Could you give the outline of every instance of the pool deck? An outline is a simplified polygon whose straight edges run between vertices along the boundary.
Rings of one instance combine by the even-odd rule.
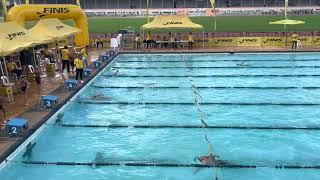
[[[62,84],[63,81],[61,77],[52,77],[54,78],[46,77],[42,78],[42,84],[40,88],[33,83],[28,93],[28,106],[25,106],[23,100],[23,96],[18,94],[13,97],[17,100],[13,103],[4,103],[4,107],[6,110],[6,119],[17,116],[25,118],[29,120],[29,128],[21,135],[17,137],[9,137],[2,126],[0,132],[0,163],[4,161],[11,153],[45,122],[77,92],[102,69],[109,63],[107,62],[102,65],[100,69],[94,69],[91,75],[86,79],[84,84],[80,84],[75,90],[71,91],[63,89]],[[231,53],[235,52],[318,52],[320,48],[301,48],[297,50],[292,50],[288,48],[276,48],[272,47],[268,48],[254,47],[223,47],[219,48],[195,48],[194,50],[182,49],[146,49],[141,51],[131,50],[122,50],[118,53],[174,53],[181,52],[185,53],[192,52],[227,52]],[[35,108],[40,97],[47,94],[59,96],[60,100],[56,108],[52,109],[40,109]],[[90,51],[89,56],[93,59],[97,58],[99,55],[106,51],[106,49],[102,49],[98,50]]]
[[[14,97],[15,102],[11,103],[7,102],[6,97],[2,97],[3,106],[6,112],[6,120],[16,116],[21,117],[29,120],[29,125],[28,129],[18,136],[10,137],[5,131],[5,127],[1,125],[0,133],[0,163],[2,162],[22,143],[34,132],[46,121],[76,93],[102,69],[109,63],[105,61],[99,69],[93,69],[92,73],[88,78],[84,79],[85,83],[83,84],[79,84],[76,89],[71,91],[67,90],[63,87],[64,83],[62,76],[46,77],[46,76],[41,79],[41,84],[40,88],[33,82],[31,82],[30,88],[28,91],[27,105],[24,103],[22,94],[15,94]],[[38,102],[42,95],[50,95],[48,94],[59,96],[59,102],[57,106],[53,109],[46,109],[37,107]],[[108,49],[99,49],[101,50],[90,51],[89,55],[91,59],[95,59],[101,54]],[[63,73],[66,79],[75,77],[75,73],[69,73],[71,74]],[[3,115],[1,114],[2,118],[0,120],[1,124],[2,124]],[[59,75],[56,72],[55,75]]]

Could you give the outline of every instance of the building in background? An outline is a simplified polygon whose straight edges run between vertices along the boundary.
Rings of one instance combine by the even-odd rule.
[[[86,9],[142,9],[146,8],[146,0],[81,0],[81,5]],[[149,0],[150,8],[210,8],[210,0]],[[284,7],[284,0],[216,0],[217,7]],[[289,0],[289,6],[320,6],[320,0]],[[30,0],[30,3],[36,4],[40,3],[41,4],[45,3],[46,4],[76,4],[76,0]]]

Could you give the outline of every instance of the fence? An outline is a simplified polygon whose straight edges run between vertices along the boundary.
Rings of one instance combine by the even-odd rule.
[[[241,32],[237,33],[194,33],[193,35],[195,43],[194,44],[195,47],[237,47],[235,46],[242,47],[281,47],[290,46],[292,42],[291,37],[291,33],[287,32],[264,32],[260,33],[256,32],[246,32],[240,33]],[[299,32],[299,38],[301,46],[320,46],[320,32]],[[90,34],[91,43],[95,39],[103,40],[105,47],[109,47],[111,37],[115,38],[118,35],[114,34]],[[122,42],[121,47],[124,49],[133,49],[135,44],[134,40],[135,36],[132,34],[124,34],[122,37]],[[154,40],[162,40],[166,36],[168,40],[169,35],[167,34],[153,34]],[[187,33],[178,33],[177,37],[181,40],[187,40]]]

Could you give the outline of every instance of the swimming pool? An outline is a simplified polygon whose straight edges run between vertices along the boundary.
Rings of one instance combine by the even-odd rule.
[[[320,53],[266,53],[212,54],[200,53],[197,54],[121,54],[64,107],[61,122],[55,124],[56,118],[51,118],[41,133],[31,142],[36,142],[31,155],[23,158],[24,149],[0,171],[0,179],[112,179],[213,179],[217,176],[221,179],[320,179],[320,172],[317,168],[320,164],[318,153],[320,149],[320,102],[319,98],[320,92]],[[209,145],[205,138],[205,133],[213,147],[213,152],[232,165],[246,165],[251,166],[246,168],[223,167],[219,168],[202,168],[197,172],[195,157],[207,155],[209,151]],[[105,166],[92,167],[87,165],[95,160],[98,156],[105,162]],[[90,96],[103,94],[105,98],[91,100]],[[204,129],[201,119],[207,124],[208,128]],[[296,168],[309,166],[313,168]],[[65,165],[71,162],[75,165]]]

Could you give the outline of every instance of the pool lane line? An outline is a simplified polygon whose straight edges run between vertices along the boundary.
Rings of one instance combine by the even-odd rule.
[[[220,59],[222,60],[215,60],[211,59],[213,60],[186,60],[187,63],[192,62],[294,62],[319,61],[319,59],[313,59],[295,60],[260,60],[249,59],[247,60],[242,59],[226,60]],[[184,61],[178,60],[167,60],[163,61],[155,60],[145,60],[147,61],[141,60],[130,61],[124,60],[118,60],[117,63],[137,63],[135,62],[147,63],[151,62],[152,63],[157,62],[155,63],[168,62],[179,62],[184,63]]]
[[[277,127],[273,126],[216,126],[208,125],[204,127],[203,125],[120,125],[116,124],[106,125],[91,125],[71,124],[61,124],[56,126],[68,127],[73,128],[73,127],[86,128],[131,128],[152,129],[160,129],[164,128],[183,129],[199,129],[203,128],[208,129],[235,129],[246,130],[250,129],[255,130],[320,130],[320,126],[318,127],[304,127],[286,126],[288,127],[282,126]]]
[[[320,87],[293,87],[295,86],[289,87],[244,87],[246,86],[240,87],[241,86],[235,87],[237,86],[233,87],[222,86],[210,87],[200,86],[195,88],[200,89],[309,89],[311,90],[316,89],[320,89]],[[93,85],[90,87],[97,88],[106,88],[115,89],[119,88],[130,89],[144,89],[148,88],[163,89],[185,89],[190,89],[190,87],[169,86],[130,86],[103,86]]]
[[[192,102],[147,102],[124,102],[100,101],[82,101],[79,99],[73,102],[75,102],[85,104],[101,104],[120,105],[193,105],[196,103]],[[319,106],[320,104],[320,103],[243,103],[245,102],[241,103],[242,102],[237,103],[211,102],[206,102],[208,103],[203,102],[198,104],[201,105],[229,105],[248,106],[271,106],[269,105],[273,106],[277,105],[278,106]]]
[[[194,66],[196,67],[191,67],[189,68],[196,69],[259,69],[263,68],[268,69],[290,69],[297,68],[295,69],[302,68],[306,68],[315,69],[320,68],[320,66],[211,66],[207,67],[199,66]],[[153,67],[155,66],[147,67],[123,67],[115,66],[117,67],[112,67],[110,68],[117,69],[186,69],[186,67],[176,66],[165,66]]]
[[[212,165],[196,164],[192,164],[166,163],[160,163],[138,162],[117,163],[113,162],[96,162],[98,163],[92,162],[70,162],[62,161],[58,162],[42,161],[21,161],[21,163],[25,164],[38,165],[47,165],[68,166],[91,166],[89,167],[98,166],[122,166],[149,167],[188,167],[209,168],[242,168],[246,169],[259,168],[266,168],[287,169],[320,169],[320,165],[289,165],[291,164],[275,165],[270,166],[264,165],[257,165],[235,164],[230,164]],[[16,163],[20,163],[16,161],[15,161]]]
[[[305,74],[296,74],[298,75],[290,74],[282,74],[284,75],[278,74],[268,74],[262,75],[264,74],[256,75],[130,75],[132,76],[126,75],[120,75],[114,76],[105,74],[101,74],[100,76],[105,77],[119,77],[138,78],[140,77],[145,78],[168,78],[191,77],[196,77],[194,78],[201,77],[206,77],[211,78],[209,77],[216,78],[222,78],[245,77],[243,78],[248,77],[320,77],[320,74],[309,74],[311,75]]]

